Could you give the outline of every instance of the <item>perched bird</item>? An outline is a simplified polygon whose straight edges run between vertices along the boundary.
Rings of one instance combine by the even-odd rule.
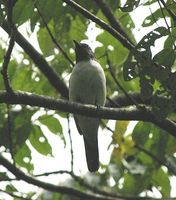
[[[106,80],[104,72],[100,64],[97,62],[91,49],[87,44],[83,43],[79,43],[76,41],[74,41],[75,45],[76,60],[76,64],[73,69],[70,79],[69,84],[69,100],[72,102],[76,102],[86,104],[90,104],[99,106],[103,106],[105,104],[106,96]],[[98,134],[99,120],[98,118],[88,117],[80,115],[75,114],[74,117],[77,128],[80,134],[83,135],[84,142],[86,155],[86,158],[89,171],[92,172],[97,171],[99,167],[99,163],[98,140]]]

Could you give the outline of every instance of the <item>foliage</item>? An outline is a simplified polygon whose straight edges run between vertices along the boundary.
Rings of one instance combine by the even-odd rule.
[[[95,53],[106,74],[108,97],[123,93],[117,86],[110,72],[107,60],[109,58],[113,72],[126,92],[139,92],[143,101],[151,100],[149,105],[142,105],[149,107],[156,115],[158,121],[168,117],[175,122],[176,98],[176,31],[175,22],[170,12],[176,17],[176,8],[174,0],[167,0],[165,6],[156,0],[126,0],[124,4],[119,0],[107,0],[106,3],[132,41],[136,44],[134,48],[128,49],[108,32],[96,25],[99,30],[95,39],[98,44],[95,48]],[[84,173],[84,180],[90,185],[121,196],[138,196],[146,194],[154,194],[154,188],[158,191],[162,197],[171,197],[171,176],[176,175],[176,150],[175,145],[176,139],[166,131],[148,122],[139,121],[134,124],[129,121],[116,121],[115,126],[112,130],[112,140],[109,146],[113,149],[110,160],[108,165],[101,165],[102,171],[92,175]],[[31,0],[17,0],[13,8],[13,22],[18,29],[22,26],[27,26],[28,37],[35,33],[41,51],[41,55],[58,75],[64,84],[68,85],[68,78],[72,68],[69,61],[56,46],[47,30],[47,26],[55,39],[70,59],[74,60],[74,48],[73,39],[79,41],[91,38],[86,32],[91,25],[91,21],[60,0],[39,0],[35,3]],[[66,123],[62,124],[61,118],[67,122],[67,116],[59,111],[51,112],[45,109],[21,105],[10,105],[0,104],[0,148],[2,155],[11,154],[18,168],[24,169],[32,175],[35,168],[32,154],[33,150],[46,157],[54,157],[51,143],[46,132],[60,138],[67,147],[65,135],[67,131]],[[58,98],[58,91],[50,84],[46,75],[42,73],[29,54],[23,50],[15,50],[8,66],[8,75],[10,83],[14,91],[18,90]],[[142,29],[149,28],[140,41],[133,34],[136,23],[130,14],[142,7],[145,10],[156,8],[141,23]],[[59,193],[35,192],[28,192],[25,197],[38,200],[47,198],[53,200],[57,199],[62,200],[70,199],[70,197]],[[100,8],[99,4],[92,1],[76,1],[96,16],[109,23]],[[90,190],[79,180],[72,178],[63,183],[84,192]],[[8,13],[6,1],[0,0],[0,25],[4,22]],[[9,181],[4,189],[6,193],[18,194],[23,192],[16,188],[14,182]],[[1,69],[8,43],[0,39],[0,61]],[[9,179],[9,173],[1,172],[0,177],[1,181]],[[3,76],[0,76],[0,91],[4,90]],[[155,54],[154,47],[159,50]],[[129,128],[132,123],[135,128]]]

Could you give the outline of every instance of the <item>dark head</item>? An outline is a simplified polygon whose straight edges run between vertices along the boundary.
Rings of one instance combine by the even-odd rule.
[[[89,47],[90,46],[84,43],[78,43],[77,41],[73,40],[75,44],[76,61],[76,63],[77,63],[81,61],[86,61],[92,59],[94,59],[94,55],[92,49]]]

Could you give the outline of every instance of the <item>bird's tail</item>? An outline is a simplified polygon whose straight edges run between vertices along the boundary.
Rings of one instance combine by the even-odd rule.
[[[95,138],[94,136],[94,141],[91,141],[87,139],[87,138],[83,136],[84,140],[85,149],[86,153],[86,157],[88,168],[90,172],[94,172],[98,170],[99,166],[99,158],[98,145],[98,141],[97,134]]]

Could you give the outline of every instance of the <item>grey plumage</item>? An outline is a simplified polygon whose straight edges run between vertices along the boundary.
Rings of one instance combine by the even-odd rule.
[[[70,79],[69,84],[69,100],[75,102],[86,104],[91,104],[101,106],[105,105],[106,93],[106,81],[103,69],[100,65],[95,59],[92,51],[90,47],[83,43],[77,43],[75,40],[76,63],[77,62],[73,69]],[[99,119],[95,118],[78,115],[74,115],[75,122],[79,133],[83,135],[84,142],[85,146],[86,156],[88,168],[91,172],[98,170],[99,166],[98,140],[98,135]]]

